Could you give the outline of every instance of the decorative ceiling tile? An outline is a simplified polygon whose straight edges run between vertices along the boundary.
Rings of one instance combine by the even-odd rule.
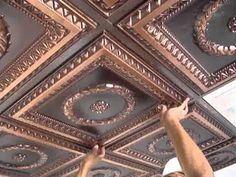
[[[174,149],[170,140],[159,121],[157,121],[136,133],[113,144],[109,149],[122,156],[139,161],[142,163],[158,168],[163,169],[168,160],[175,156]],[[190,112],[182,122],[182,124],[185,129],[191,137],[198,145],[202,150],[206,149],[226,140],[230,138],[230,132],[217,122],[211,117],[206,114],[204,110],[197,105],[193,105],[190,109]]]
[[[12,176],[38,176],[45,175],[56,168],[58,168],[71,161],[78,159],[81,154],[72,152],[51,146],[49,144],[45,144],[45,142],[40,142],[40,137],[36,142],[32,138],[27,139],[23,137],[19,137],[20,134],[14,135],[18,132],[14,130],[9,130],[11,125],[10,124],[6,125],[9,127],[7,131],[5,131],[4,126],[0,127],[1,134],[0,141],[1,139],[0,148],[0,156],[1,160],[0,167],[0,173]],[[16,125],[13,129],[17,129]],[[1,120],[1,126],[3,123]],[[32,132],[36,134],[38,132]],[[30,131],[29,129],[25,131]],[[24,131],[23,129],[20,131]]]
[[[3,53],[9,45],[9,38],[8,31],[11,33],[11,41],[12,45],[8,48],[8,53],[0,59],[1,64],[0,71],[0,100],[3,101],[19,87],[33,74],[41,68],[53,60],[56,56],[60,54],[77,39],[82,37],[85,33],[96,27],[96,24],[83,13],[69,5],[57,0],[34,1],[10,1],[6,0],[6,1],[1,2],[1,12],[5,17],[4,19],[8,25],[8,30],[2,26],[4,24],[2,16],[1,19],[1,33],[3,37],[1,41]],[[23,33],[19,35],[20,31]]]
[[[86,49],[69,61],[55,72],[19,101],[5,113],[8,116],[54,132],[82,142],[90,147],[99,139],[106,143],[110,142],[115,138],[127,135],[129,131],[135,131],[140,127],[153,120],[160,111],[159,106],[162,102],[170,105],[180,103],[184,98],[184,93],[178,88],[173,85],[167,80],[161,76],[158,72],[154,72],[138,58],[119,45],[117,42],[106,34],[104,34],[99,38]]]
[[[235,77],[235,53],[236,49],[235,44],[234,21],[235,11],[234,11],[236,4],[234,0],[208,2],[208,1],[193,0],[181,1],[183,0],[173,1],[168,1],[164,0],[160,1],[150,0],[133,12],[120,23],[120,28],[153,55],[157,58],[165,65],[176,72],[190,86],[196,91],[201,93],[206,92],[218,85],[223,83]]]

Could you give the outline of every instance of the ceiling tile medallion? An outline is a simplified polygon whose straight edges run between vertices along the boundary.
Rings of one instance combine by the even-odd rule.
[[[178,88],[173,85],[156,71],[154,72],[138,58],[124,48],[109,35],[105,33],[86,49],[69,61],[41,83],[34,89],[8,110],[5,114],[15,119],[20,120],[44,129],[49,130],[78,141],[81,141],[89,146],[95,143],[97,138],[107,143],[113,141],[114,138],[120,137],[126,135],[130,130],[135,131],[140,127],[153,120],[160,110],[158,107],[164,100],[167,105],[176,104],[184,99],[184,93]],[[109,103],[110,107],[107,111],[98,114],[90,109],[92,104],[99,100]]]
[[[64,104],[64,113],[68,119],[72,120],[75,124],[88,125],[95,125],[110,124],[122,119],[126,118],[133,110],[135,106],[135,100],[132,95],[130,91],[127,89],[118,85],[108,84],[102,84],[104,85],[99,85],[94,88],[91,88],[83,90],[69,98]],[[121,97],[125,100],[125,104],[123,109],[119,113],[114,116],[100,120],[89,120],[78,116],[73,112],[74,106],[76,102],[81,100],[87,96],[94,94],[106,94],[109,93],[115,94]],[[92,107],[91,111],[99,113],[105,112],[108,108],[109,104],[104,101],[99,100],[94,103],[95,104],[90,105],[90,110]]]
[[[88,0],[88,2],[89,2],[101,12],[106,16],[108,17],[112,15],[114,12],[116,10],[126,2],[126,0]]]
[[[236,49],[235,42],[235,35],[231,32],[234,27],[234,20],[232,18],[235,14],[234,8],[235,6],[235,2],[230,0],[224,1],[220,0],[207,2],[208,1],[192,0],[188,0],[184,1],[180,0],[172,1],[160,0],[162,1],[149,0],[125,18],[119,25],[120,28],[137,42],[169,68],[179,74],[179,75],[191,88],[200,93],[208,91],[216,86],[229,80],[236,76],[236,70],[235,53]],[[223,11],[228,13],[224,14]],[[225,22],[223,26],[223,21]]]
[[[0,14],[0,58],[6,53],[8,48],[10,44],[10,34],[8,30],[7,22],[4,20],[4,16],[1,16]]]
[[[107,111],[110,107],[110,104],[105,101],[99,100],[97,101],[90,106],[90,110],[97,113],[98,114],[100,114]]]
[[[118,154],[127,158],[134,159],[148,165],[158,168],[162,171],[167,161],[175,156],[174,149],[166,133],[163,128],[158,121],[130,136],[119,141],[111,146],[109,150],[111,150]],[[230,136],[230,132],[208,115],[207,115],[205,111],[197,105],[192,105],[190,108],[190,112],[182,122],[183,126],[196,143],[200,146],[201,149],[207,149],[226,140],[228,140]]]
[[[43,165],[47,162],[48,158],[48,157],[44,152],[40,151],[40,150],[37,146],[33,146],[26,144],[17,144],[17,145],[2,147],[0,147],[0,153],[4,153],[21,151],[28,151],[37,154],[38,157],[39,155],[39,159],[34,163],[28,165],[24,165],[24,163],[23,163],[26,157],[26,155],[24,154],[18,154],[14,155],[13,159],[19,163],[21,164],[16,164],[6,163],[0,164],[0,167],[5,168],[17,170],[26,169],[31,169],[42,166]]]
[[[19,86],[21,84],[41,67],[49,62],[58,55],[80,37],[81,38],[84,33],[96,27],[96,24],[88,17],[85,14],[71,6],[61,1],[53,0],[36,1],[32,0],[26,1],[6,1],[2,2],[11,5],[3,7],[15,9],[16,8],[19,12],[23,13],[29,18],[39,24],[44,30],[40,37],[35,37],[34,41],[32,41],[31,45],[26,48],[10,63],[0,72],[0,100],[4,100],[8,96],[16,90]],[[18,34],[11,34],[12,39]],[[11,15],[9,11],[6,11],[6,15]],[[13,44],[16,45],[22,45],[20,44]],[[5,30],[2,27],[1,30]],[[13,50],[8,52],[14,52]],[[10,29],[13,31],[15,29]],[[13,24],[17,25],[16,23]]]

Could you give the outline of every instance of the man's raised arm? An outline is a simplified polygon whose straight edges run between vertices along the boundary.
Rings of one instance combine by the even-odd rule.
[[[191,138],[185,130],[180,123],[180,120],[184,118],[188,112],[188,104],[189,98],[188,98],[178,107],[167,109],[166,105],[162,107],[161,120],[161,121],[165,128],[172,142],[178,158],[182,168],[185,174],[185,176],[190,177],[213,177],[213,171],[211,167],[206,158],[200,149]]]

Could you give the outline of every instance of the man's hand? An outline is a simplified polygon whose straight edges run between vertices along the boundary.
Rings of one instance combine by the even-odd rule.
[[[174,121],[179,121],[185,117],[188,112],[188,103],[190,99],[188,97],[180,106],[168,109],[167,108],[165,105],[162,105],[161,117],[160,119],[163,125],[164,125],[169,122]]]
[[[104,147],[100,147],[97,145],[95,145],[92,150],[93,151],[89,152],[85,157],[84,156],[83,163],[86,167],[86,168],[90,169],[94,166],[105,157],[105,149]]]

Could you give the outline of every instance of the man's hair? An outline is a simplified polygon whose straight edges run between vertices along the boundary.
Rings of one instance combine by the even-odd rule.
[[[185,177],[185,174],[182,172],[174,172],[169,174],[168,174],[163,177]]]

